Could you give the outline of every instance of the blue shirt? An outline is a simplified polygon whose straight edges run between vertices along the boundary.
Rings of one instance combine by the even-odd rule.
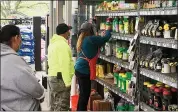
[[[103,37],[99,36],[91,36],[85,37],[82,43],[82,48],[81,48],[83,52],[86,55],[84,56],[83,55],[81,51],[78,55],[78,57],[84,57],[86,56],[88,59],[92,59],[93,58],[97,55],[98,51],[98,47],[99,48],[105,44],[110,38],[111,36],[111,32],[107,30],[106,33],[107,34]],[[86,60],[81,58],[77,58],[77,60],[75,66],[75,70],[83,74],[89,75],[90,73],[89,64]]]

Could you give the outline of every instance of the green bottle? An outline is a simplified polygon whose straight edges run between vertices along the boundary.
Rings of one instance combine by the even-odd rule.
[[[123,89],[121,88],[122,86],[122,75],[124,75],[124,73],[119,73],[118,78],[118,89],[119,87],[121,91]]]
[[[114,84],[117,88],[118,86],[118,78],[119,80],[118,76],[119,77],[118,73],[114,73]]]
[[[124,32],[125,34],[129,34],[129,22],[128,17],[125,17],[124,20]]]
[[[119,30],[120,34],[124,34],[124,26],[122,18],[120,18],[119,25]]]
[[[117,17],[115,17],[114,22],[114,28],[115,32],[119,32],[119,21]]]
[[[122,92],[126,93],[126,81],[127,77],[128,76],[124,75],[122,77]]]

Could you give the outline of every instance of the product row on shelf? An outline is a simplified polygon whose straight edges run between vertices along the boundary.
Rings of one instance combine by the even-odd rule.
[[[118,65],[112,65],[108,63],[109,64],[99,64],[96,66],[97,72],[96,71],[96,76],[99,78],[114,79],[113,83],[114,87],[118,88],[119,92],[127,95],[131,97],[133,96],[134,92],[135,85],[136,81],[136,78],[135,78],[130,70],[121,68],[122,67],[118,67]]]
[[[169,111],[169,108],[174,105],[175,105],[177,106],[178,102],[178,91],[177,89],[170,86],[154,80],[149,80],[151,81],[147,81],[143,83],[142,98],[143,102],[145,102],[145,104],[158,111]]]
[[[20,29],[21,33],[22,41],[21,46],[18,52],[19,55],[23,57],[23,58],[27,63],[32,64],[34,63],[34,39],[33,34],[31,30],[27,28],[22,28]]]
[[[95,80],[99,83],[114,93],[118,95],[122,98],[131,103],[134,104],[134,101],[135,97],[134,97],[136,82],[136,78],[130,70],[126,69],[123,68],[117,65],[114,65],[108,62],[103,62],[105,63],[98,63],[96,67],[97,67],[97,74],[96,74],[98,78]],[[176,107],[178,103],[177,100],[178,98],[177,93],[178,95],[178,90],[174,87],[165,83],[158,81],[154,78],[150,79],[149,77],[143,84],[142,96],[142,100],[141,105],[144,106],[140,108],[147,108],[148,111],[152,110],[169,111],[167,110],[174,111],[177,109]],[[123,109],[119,111],[126,111],[128,110]]]
[[[88,104],[88,110],[93,111],[134,111],[135,107],[135,105],[134,105],[131,103],[130,103],[124,99],[122,98],[116,98],[118,99],[116,102],[115,98],[115,95],[111,93],[111,91],[106,88],[104,88],[104,98],[100,95],[99,95],[94,89],[91,93]]]
[[[145,25],[144,20],[145,22],[144,17],[141,17],[140,20],[136,17],[120,16],[122,17],[115,16],[117,17],[109,17],[104,21],[100,23],[100,30],[110,29],[111,30],[114,32],[119,33],[119,35],[123,36],[124,35],[134,34],[135,33],[135,29],[137,26],[137,22],[141,21],[140,22],[141,32],[142,36],[154,38],[158,38],[173,39],[177,40],[178,38],[178,23],[171,20],[171,21],[159,18],[157,19],[148,20],[148,21]]]
[[[124,10],[133,9],[137,9],[137,7],[138,3],[125,3],[125,0],[106,0],[104,1],[100,4],[96,6],[96,11],[111,11]],[[154,8],[158,8],[173,7],[177,7],[178,5],[178,1],[176,0],[145,0],[147,1],[142,1],[144,2],[142,6],[143,9]]]

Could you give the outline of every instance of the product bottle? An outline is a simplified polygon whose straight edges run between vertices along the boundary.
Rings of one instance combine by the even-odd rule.
[[[150,91],[149,100],[149,106],[153,108],[154,104],[154,93],[155,95],[154,91],[156,87],[155,85],[154,85],[150,87]]]
[[[154,100],[154,107],[157,111],[161,111],[162,109],[162,90],[158,88],[155,88],[154,93],[155,91]]]
[[[114,85],[118,86],[118,79],[119,81],[118,77],[119,77],[118,73],[114,73]]]
[[[115,28],[114,26],[115,29],[115,32],[119,32],[119,21],[117,17],[113,20],[115,20],[114,23]]]
[[[126,75],[122,75],[122,92],[126,93],[126,82],[127,76]]]
[[[124,27],[123,20],[124,19],[120,18],[119,25],[119,30],[120,34],[124,34]]]
[[[124,17],[124,32],[125,34],[129,34],[129,22],[128,17]]]
[[[162,105],[162,110],[164,111],[168,111],[168,107],[171,103],[172,96],[170,91],[165,91],[163,92]]]

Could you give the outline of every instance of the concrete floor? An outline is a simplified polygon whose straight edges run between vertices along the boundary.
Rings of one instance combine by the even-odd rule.
[[[50,111],[50,107],[48,105],[48,98],[47,100],[48,96],[47,91],[46,92],[44,102],[42,103],[41,104],[42,111]]]

